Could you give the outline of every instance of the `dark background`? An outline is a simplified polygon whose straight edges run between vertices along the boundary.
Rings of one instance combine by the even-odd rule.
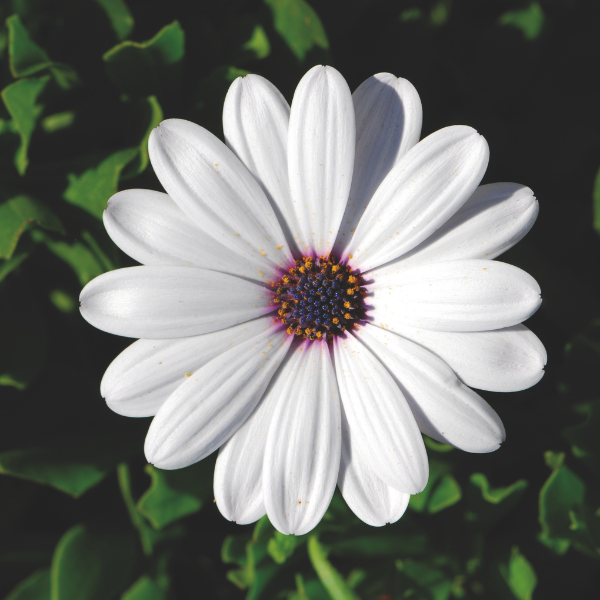
[[[299,79],[313,64],[331,64],[343,74],[352,90],[372,74],[387,71],[414,83],[424,108],[423,136],[453,123],[473,126],[487,139],[492,153],[484,182],[511,181],[531,186],[540,203],[540,217],[529,235],[501,258],[531,273],[541,285],[544,303],[528,324],[548,350],[547,374],[535,388],[515,394],[482,393],[502,417],[508,436],[503,448],[490,456],[428,450],[462,488],[462,498],[451,507],[433,514],[411,510],[397,523],[378,531],[358,522],[338,499],[317,534],[332,550],[329,559],[343,577],[358,570],[365,575],[354,591],[361,599],[446,598],[436,585],[413,575],[404,565],[425,564],[451,583],[451,598],[526,598],[506,581],[512,549],[516,546],[537,576],[534,599],[598,597],[599,508],[597,407],[600,348],[594,320],[600,317],[598,288],[600,245],[594,226],[594,183],[600,162],[599,2],[579,0],[418,2],[363,0],[311,2],[326,33],[300,58],[289,43],[305,16],[282,32],[275,28],[273,1],[214,2],[126,0],[135,24],[125,39],[145,42],[176,19],[185,34],[185,56],[169,67],[151,64],[157,76],[136,83],[137,70],[130,70],[125,88],[112,75],[102,54],[119,43],[101,2],[77,0],[1,1],[1,19],[17,13],[33,40],[56,62],[72,66],[80,81],[66,90],[51,82],[40,97],[41,117],[72,110],[76,117],[70,126],[50,134],[38,125],[30,139],[28,171],[21,177],[12,161],[20,139],[13,131],[0,129],[1,202],[24,193],[51,209],[64,225],[64,235],[29,223],[15,249],[28,257],[0,282],[0,374],[9,373],[1,390],[0,448],[5,452],[41,449],[41,456],[8,468],[0,457],[0,520],[0,598],[37,569],[57,568],[56,545],[68,529],[83,522],[94,535],[135,532],[113,467],[128,462],[135,502],[149,486],[142,449],[149,419],[126,419],[110,412],[99,395],[99,382],[109,362],[131,342],[95,330],[79,316],[76,299],[83,284],[103,270],[133,264],[112,245],[94,212],[64,199],[70,174],[79,177],[116,152],[140,143],[141,100],[154,94],[165,117],[188,118],[222,137],[221,110],[226,89],[240,69],[266,76],[290,102]],[[212,502],[210,458],[204,470],[188,473],[197,479],[193,493],[205,501],[202,509],[174,523],[148,556],[136,541],[131,571],[114,590],[85,592],[61,598],[116,598],[145,572],[156,581],[161,596],[144,592],[136,598],[243,598],[246,593],[226,578],[226,571],[240,567],[222,562],[221,546],[229,534],[241,546],[251,539],[253,527],[227,523]],[[248,582],[251,598],[328,598],[302,540],[289,558],[279,565],[266,549]],[[46,474],[57,446],[61,463],[111,464],[102,480],[76,499],[39,481],[53,482]],[[484,472],[494,489],[525,479],[529,485],[507,509],[473,525],[468,516],[478,506],[470,474]],[[562,555],[540,541],[540,494],[552,471],[544,462],[545,451],[565,452],[564,465],[554,470],[568,482],[548,501],[555,509],[549,537],[568,541]],[[270,53],[261,59],[242,47],[258,25],[269,39]],[[119,183],[117,187],[161,189],[150,167]],[[0,78],[3,89],[16,80],[9,67],[9,45],[4,40]],[[506,13],[534,14],[532,29],[510,23]],[[100,556],[89,563],[110,579],[111,566]],[[585,500],[574,496],[571,474],[585,486]],[[307,585],[304,597],[297,589],[297,573]],[[84,568],[75,563],[61,567],[65,573]],[[264,590],[255,581],[261,576],[270,582]],[[1,105],[0,117],[9,123],[11,116]],[[364,541],[341,549],[341,541]],[[590,425],[576,429],[588,416]]]

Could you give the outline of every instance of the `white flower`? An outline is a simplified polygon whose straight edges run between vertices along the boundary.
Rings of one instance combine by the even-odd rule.
[[[250,524],[266,513],[281,533],[304,534],[316,526],[327,509],[337,482],[348,505],[364,522],[377,526],[400,519],[410,495],[422,491],[428,480],[428,462],[421,433],[471,453],[497,450],[506,435],[498,415],[471,387],[495,391],[518,391],[541,379],[546,357],[541,341],[521,323],[540,307],[540,288],[525,271],[493,259],[519,241],[532,226],[539,208],[530,189],[509,182],[478,187],[489,160],[486,141],[469,126],[447,127],[418,142],[423,117],[419,97],[410,82],[385,73],[369,78],[352,94],[335,68],[318,66],[308,72],[296,90],[291,109],[275,86],[253,74],[232,83],[223,108],[226,145],[200,126],[181,120],[167,120],[151,133],[149,148],[152,165],[167,194],[145,190],[122,191],[110,199],[103,221],[110,236],[123,251],[144,265],[105,273],[86,286],[81,295],[81,313],[93,326],[117,335],[140,338],[113,361],[102,380],[101,391],[111,409],[129,417],[154,416],[145,444],[147,460],[162,469],[177,469],[199,461],[220,448],[213,484],[218,507],[226,519]]]

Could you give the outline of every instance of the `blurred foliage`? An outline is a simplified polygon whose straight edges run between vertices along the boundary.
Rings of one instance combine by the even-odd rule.
[[[597,262],[600,255],[600,93],[593,77],[600,54],[600,3],[581,0],[421,0],[394,2],[390,0],[310,0],[236,0],[226,3],[149,0],[1,0],[0,211],[0,386],[3,412],[0,459],[0,597],[10,600],[165,600],[178,598],[324,600],[399,600],[597,598],[600,547],[600,401],[597,374],[600,364],[600,303]],[[134,264],[109,241],[100,220],[108,198],[122,188],[161,189],[149,165],[147,142],[151,129],[165,117],[189,118],[221,136],[221,109],[228,86],[237,77],[253,71],[269,78],[291,102],[295,86],[306,70],[317,63],[333,64],[354,88],[375,72],[388,71],[411,80],[424,103],[424,135],[449,124],[472,124],[488,139],[493,154],[485,182],[516,181],[532,187],[541,204],[540,218],[530,235],[502,259],[528,270],[541,284],[545,302],[530,324],[549,350],[549,372],[536,388],[511,395],[484,393],[502,417],[509,435],[501,450],[488,456],[468,455],[426,438],[431,465],[430,482],[398,523],[376,530],[355,519],[337,492],[321,525],[304,537],[283,536],[264,518],[249,527],[225,522],[211,500],[214,457],[186,469],[169,472],[145,465],[142,450],[148,419],[126,419],[110,412],[99,395],[99,381],[109,362],[130,342],[93,330],[76,311],[80,287],[102,272]]]

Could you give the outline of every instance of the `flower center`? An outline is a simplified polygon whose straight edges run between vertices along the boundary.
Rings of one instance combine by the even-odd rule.
[[[282,306],[277,310],[282,323],[288,325],[287,333],[303,339],[324,339],[328,341],[350,328],[357,327],[365,315],[364,298],[366,292],[361,286],[362,276],[330,255],[318,258],[304,257],[295,261],[295,265],[274,286],[277,295],[274,299],[275,303]]]

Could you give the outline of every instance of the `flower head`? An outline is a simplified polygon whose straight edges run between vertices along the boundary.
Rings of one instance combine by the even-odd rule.
[[[252,74],[233,82],[223,106],[226,145],[202,127],[176,119],[164,121],[149,137],[151,165],[167,193],[131,189],[111,197],[103,220],[114,243],[144,266],[116,270],[97,277],[81,291],[81,313],[92,325],[114,334],[140,338],[113,361],[102,380],[101,391],[111,409],[126,416],[154,416],[144,447],[148,461],[165,470],[186,467],[219,449],[214,484],[217,505],[227,519],[248,524],[266,513],[280,532],[300,534],[310,531],[323,518],[337,483],[350,508],[365,522],[378,526],[401,518],[410,495],[422,491],[428,480],[428,462],[421,433],[471,453],[497,450],[506,435],[498,415],[472,388],[512,392],[532,386],[542,377],[546,352],[536,336],[521,324],[541,305],[537,282],[518,268],[492,260],[523,238],[537,217],[538,205],[530,189],[511,183],[479,185],[488,163],[488,145],[478,133],[466,126],[447,127],[419,141],[422,115],[418,93],[408,81],[383,73],[367,79],[353,94],[335,68],[316,66],[302,78],[290,107],[274,85]]]

